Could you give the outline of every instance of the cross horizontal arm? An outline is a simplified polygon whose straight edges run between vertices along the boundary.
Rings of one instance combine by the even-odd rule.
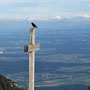
[[[34,45],[25,45],[24,48],[24,52],[28,52],[31,53],[29,52],[40,50],[40,44],[36,44]]]

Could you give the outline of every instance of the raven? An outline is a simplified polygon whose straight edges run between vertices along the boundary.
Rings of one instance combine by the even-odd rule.
[[[31,23],[34,28],[38,28],[33,22]]]

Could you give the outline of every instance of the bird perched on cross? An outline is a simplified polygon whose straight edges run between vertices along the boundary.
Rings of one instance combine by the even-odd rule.
[[[38,28],[32,21],[31,23],[34,28]]]

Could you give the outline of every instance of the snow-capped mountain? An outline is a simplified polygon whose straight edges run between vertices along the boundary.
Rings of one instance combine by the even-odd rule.
[[[31,26],[32,28],[31,23],[32,22],[33,22],[40,28],[38,29],[43,28],[57,28],[55,29],[59,28],[63,28],[76,27],[89,27],[90,25],[90,16],[86,14],[82,15],[72,16],[61,17],[63,16],[57,16],[50,18],[38,18],[24,17],[19,17],[21,16],[15,17],[0,17],[0,28],[2,29],[6,29],[4,30],[8,29],[12,30],[13,29],[21,29],[19,30],[27,28],[29,29]]]

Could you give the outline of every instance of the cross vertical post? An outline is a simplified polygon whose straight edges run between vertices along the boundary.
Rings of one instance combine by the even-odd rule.
[[[29,90],[34,90],[34,81],[35,77],[34,79],[35,73],[35,50],[39,50],[40,49],[40,45],[39,44],[35,44],[35,28],[31,28],[30,31],[30,45],[25,45],[24,48],[24,52],[29,52]]]
[[[29,53],[29,90],[34,90],[34,75],[35,61],[35,51],[33,51]],[[35,45],[35,29],[33,27],[30,31],[30,45]]]

